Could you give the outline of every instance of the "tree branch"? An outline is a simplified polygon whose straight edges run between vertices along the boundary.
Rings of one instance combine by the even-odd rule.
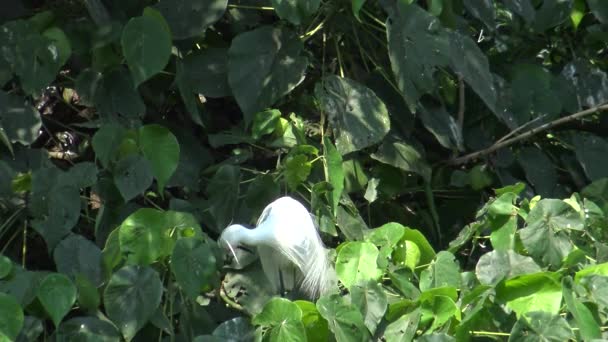
[[[459,106],[457,118],[458,122],[458,126],[462,133],[464,121],[465,107],[465,86],[462,75],[458,75],[459,87]]]
[[[512,138],[500,141],[485,149],[446,161],[450,165],[457,165],[464,164],[470,161],[490,154],[501,148],[509,146],[515,143],[528,138],[540,132],[545,131],[562,124],[579,119],[586,116],[594,113],[600,111],[608,110],[608,104],[604,104],[584,110],[562,118],[557,119],[551,122],[542,125],[536,128],[531,129],[523,133]]]

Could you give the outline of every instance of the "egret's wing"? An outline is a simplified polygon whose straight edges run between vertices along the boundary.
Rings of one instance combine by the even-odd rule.
[[[263,270],[273,288],[272,289],[276,294],[282,289],[285,291],[292,291],[299,282],[301,273],[295,268],[293,264],[284,259],[284,257],[280,255],[280,252],[272,248],[273,247],[259,246],[258,250]]]

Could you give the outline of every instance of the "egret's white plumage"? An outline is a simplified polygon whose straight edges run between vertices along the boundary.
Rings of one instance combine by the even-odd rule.
[[[316,298],[335,287],[336,278],[325,249],[310,214],[302,204],[290,197],[281,197],[270,204],[263,210],[255,229],[248,229],[241,225],[231,225],[224,230],[220,238],[219,242],[233,254],[238,261],[236,250],[239,246],[245,246],[256,247],[262,264],[263,269],[275,291],[282,289],[293,289],[297,287],[310,298]]]

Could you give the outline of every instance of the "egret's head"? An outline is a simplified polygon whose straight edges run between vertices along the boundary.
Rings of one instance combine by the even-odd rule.
[[[222,233],[218,241],[220,246],[221,246],[228,252],[233,256],[237,264],[240,264],[239,259],[237,255],[236,250],[242,243],[243,238],[245,233],[248,229],[241,225],[235,224],[227,227]]]

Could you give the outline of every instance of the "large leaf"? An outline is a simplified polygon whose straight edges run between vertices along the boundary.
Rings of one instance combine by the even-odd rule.
[[[364,318],[365,324],[371,334],[374,334],[378,325],[387,309],[388,302],[386,294],[380,285],[373,281],[363,283],[355,285],[356,286],[351,287],[351,301],[361,312]]]
[[[586,60],[582,59],[576,59],[564,67],[561,74],[567,81],[574,85],[576,92],[576,98],[578,101],[579,108],[586,107],[593,107],[608,103],[608,76],[605,71],[600,69]]]
[[[117,117],[129,120],[137,119],[145,113],[145,106],[139,94],[136,89],[132,78],[129,73],[125,72],[124,68],[120,67],[109,71],[104,72],[99,84],[96,88],[94,101],[97,109],[102,117],[113,118]]]
[[[122,49],[136,86],[145,81],[164,69],[168,61],[171,54],[171,35],[167,28],[167,23],[163,20],[162,16],[147,14],[142,16],[133,18],[128,21],[124,28],[121,39]]]
[[[45,310],[50,316],[56,328],[63,318],[71,309],[76,300],[77,292],[76,287],[68,277],[62,274],[53,273],[45,277],[40,284],[37,296]]]
[[[96,285],[100,285],[102,280],[101,267],[101,251],[94,243],[80,235],[73,234],[67,237],[58,244],[53,253],[53,257],[58,271],[74,278],[78,275],[83,275],[91,282]]]
[[[559,0],[555,1],[543,1],[542,5],[535,15],[534,29],[541,32],[564,22],[570,17],[574,4],[574,0]]]
[[[345,177],[343,167],[343,159],[336,148],[326,136],[323,143],[324,149],[324,159],[326,171],[326,180],[332,185],[332,189],[328,192],[329,202],[333,212],[334,216],[336,215],[338,206],[344,187]]]
[[[573,289],[574,285],[571,277],[565,277],[562,279],[563,297],[568,309],[574,318],[580,329],[580,333],[583,340],[592,340],[601,338],[601,330],[592,313],[583,303],[575,298]]]
[[[431,169],[423,155],[412,145],[399,141],[385,141],[380,146],[376,152],[371,155],[371,157],[383,163],[388,164],[408,172],[413,172],[421,176],[426,181],[430,181],[431,173]]]
[[[464,149],[462,133],[460,128],[457,124],[455,119],[446,111],[444,107],[429,108],[421,107],[418,113],[423,124],[435,137],[442,146],[449,149],[462,151]]]
[[[76,317],[62,323],[56,331],[57,341],[94,341],[107,342],[120,340],[120,334],[114,325],[107,321],[94,317]]]
[[[492,74],[491,74],[487,57],[481,50],[474,40],[457,32],[450,32],[448,37],[450,41],[450,64],[454,71],[461,76],[465,81],[491,110],[495,111],[497,96]]]
[[[601,137],[591,134],[583,132],[577,132],[573,136],[573,142],[576,156],[584,171],[588,178],[592,181],[597,180],[601,178],[608,177],[608,168],[605,167],[601,161],[608,151],[608,142]]]
[[[525,124],[531,119],[543,118],[543,120],[548,121],[557,117],[562,109],[560,94],[554,91],[554,78],[547,69],[534,65],[523,64],[516,66],[515,73],[512,82],[512,95],[514,100],[511,105],[510,110],[513,114],[516,120],[518,126]]]
[[[152,167],[147,159],[137,154],[132,154],[118,161],[113,171],[114,177],[114,183],[125,201],[128,201],[141,194],[152,185],[153,179]]]
[[[162,283],[157,273],[152,268],[136,266],[125,266],[112,275],[104,292],[104,306],[109,317],[119,328],[126,340],[130,341],[149,319],[155,311],[161,302],[162,290]]]
[[[274,341],[278,342],[285,341],[307,341],[306,334],[302,320],[302,311],[295,303],[283,298],[273,298],[264,306],[263,311],[252,318],[252,323],[256,325],[260,325],[264,328],[270,330],[265,333],[265,337],[270,341]]]
[[[480,257],[475,270],[477,277],[482,284],[491,285],[495,285],[504,279],[509,279],[518,275],[541,272],[541,268],[534,262],[532,258],[520,255],[511,250],[505,251],[495,251],[497,250],[487,253]]]
[[[276,28],[269,26],[264,26],[242,34],[234,38],[228,53],[228,79],[232,92],[244,115],[245,121],[249,123],[255,113],[265,109],[293,90],[304,78],[304,74],[309,60],[301,55],[303,48],[303,44],[293,32],[285,28]]]
[[[340,281],[344,284],[346,288],[350,288],[354,285],[360,282],[365,282],[371,280],[376,280],[380,275],[380,271],[377,266],[376,262],[379,253],[377,248],[372,244],[368,242],[360,242],[349,242],[340,248],[336,261],[336,272]]]
[[[591,11],[601,23],[608,23],[608,5],[605,1],[599,0],[587,0],[587,3]]]
[[[39,114],[35,108],[30,105],[26,104],[24,99],[12,94],[8,94],[0,90],[0,132],[3,132],[11,143],[19,142],[25,145],[31,144],[38,138],[41,125],[41,119]]]
[[[530,0],[505,0],[504,3],[508,9],[516,14],[520,15],[527,23],[531,23],[534,20],[535,14],[534,8]]]
[[[215,221],[215,230],[220,233],[233,219],[235,213],[239,188],[240,171],[238,167],[230,165],[222,165],[217,171],[208,184],[206,189],[209,200],[209,211]]]
[[[195,238],[182,238],[177,241],[171,257],[171,269],[179,285],[189,297],[195,300],[201,291],[213,285],[212,281],[216,270],[216,259],[209,243]]]
[[[203,50],[197,50],[184,58],[182,71],[184,79],[191,88],[193,92],[202,94],[206,97],[222,97],[231,95],[230,89],[228,83],[228,50],[224,48],[210,48]]]
[[[126,257],[128,262],[141,265],[147,265],[152,263],[162,257],[169,256],[173,250],[174,242],[169,233],[172,227],[168,226],[166,219],[166,213],[152,208],[142,208],[137,211],[124,220],[119,231],[120,250]]]
[[[401,317],[387,326],[384,332],[384,336],[387,342],[405,342],[412,341],[416,333],[421,315],[420,310],[415,310],[410,313],[402,315]]]
[[[228,0],[162,0],[155,6],[162,14],[167,21],[174,39],[184,39],[202,35],[208,27],[214,23],[222,17],[227,8]]]
[[[175,136],[166,128],[162,126],[153,124],[140,127],[138,134],[139,136],[139,146],[144,156],[150,163],[152,172],[157,181],[159,193],[163,196],[163,189],[165,185],[177,168],[179,160],[180,150],[179,144]]]
[[[15,298],[5,293],[0,293],[0,339],[14,340],[18,335],[24,323],[24,315],[23,310]]]
[[[497,297],[499,301],[503,302],[516,313],[519,317],[529,312],[538,311],[545,311],[552,314],[557,314],[560,310],[562,298],[562,288],[557,274],[548,272],[542,272],[540,273],[528,274],[515,277],[499,284],[496,289]]]
[[[296,25],[300,24],[308,17],[315,13],[319,7],[321,0],[309,0],[305,1],[293,0],[272,0],[272,3],[275,10],[280,18],[288,21]]]
[[[494,1],[490,0],[464,0],[463,4],[468,12],[469,12],[475,17],[482,21],[490,30],[493,30],[495,26],[496,13]]]
[[[302,322],[305,328],[308,341],[326,341],[329,337],[329,329],[327,321],[321,316],[317,308],[314,303],[307,301],[299,300],[295,302],[302,311]]]
[[[446,251],[442,251],[437,254],[436,259],[430,266],[421,273],[420,282],[420,290],[425,291],[433,288],[446,287],[452,287],[459,288],[461,283],[459,268],[459,266],[454,259],[454,255]]]
[[[527,147],[520,151],[517,157],[518,161],[526,173],[526,179],[534,186],[535,192],[543,197],[551,197],[556,195],[558,183],[557,178],[557,172],[551,160],[543,151],[535,147]]]
[[[77,224],[80,216],[81,202],[79,196],[79,189],[72,186],[65,186],[58,184],[48,195],[48,212],[41,217],[32,222],[32,226],[38,233],[42,235],[47,245],[49,250],[52,250],[61,239],[70,232],[73,227]],[[43,194],[42,201],[46,198]]]
[[[400,1],[396,9],[389,17],[387,24],[387,32],[389,55],[393,72],[400,90],[411,112],[415,112],[419,98],[423,95],[432,92],[436,86],[434,75],[437,68],[448,64],[449,39],[437,18],[414,4],[408,5]]]
[[[390,123],[387,109],[383,102],[368,88],[352,80],[332,75],[322,79],[315,87],[315,96],[328,116],[330,125],[334,130],[337,149],[342,155],[359,150],[377,143],[387,134],[390,128]]]
[[[518,321],[514,324],[508,340],[509,342],[522,341],[535,341],[558,342],[570,340],[574,338],[572,329],[564,318],[558,315],[540,311],[532,312],[520,317]]]
[[[519,231],[520,238],[524,246],[533,258],[542,266],[549,266],[555,268],[560,266],[564,257],[571,251],[573,247],[568,237],[567,230],[579,230],[583,229],[583,223],[581,217],[571,206],[560,200],[552,199],[544,199],[537,203],[527,216],[527,227]]]
[[[316,304],[320,314],[327,320],[337,342],[353,342],[360,341],[364,342],[370,340],[370,336],[364,323],[364,320],[360,312],[353,306],[348,303],[345,298],[338,295],[333,295],[325,297],[321,297]]]

